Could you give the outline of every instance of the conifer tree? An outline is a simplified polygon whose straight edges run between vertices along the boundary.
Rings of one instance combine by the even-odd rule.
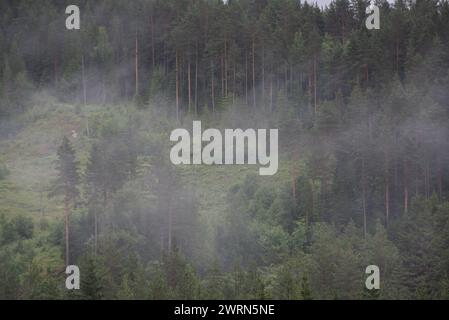
[[[79,196],[78,186],[79,182],[78,163],[75,152],[69,139],[65,135],[62,142],[57,152],[58,158],[56,163],[56,167],[58,171],[58,177],[53,186],[53,189],[51,195],[63,195],[64,199],[64,214],[65,236],[65,259],[66,265],[69,265],[70,259],[69,242],[70,238],[69,235],[70,225],[69,227],[70,219],[70,210],[74,207]]]

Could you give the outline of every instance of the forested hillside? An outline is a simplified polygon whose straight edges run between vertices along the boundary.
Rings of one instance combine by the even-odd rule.
[[[81,15],[81,30],[67,30],[65,8],[74,1],[0,0],[0,299],[449,299],[449,2],[430,0],[375,2],[380,9],[380,30],[369,30],[365,27],[367,0],[336,0],[324,8],[295,0],[230,0],[227,5],[218,0],[77,0]],[[261,177],[253,166],[174,166],[170,161],[170,132],[178,127],[192,128],[192,120],[201,120],[205,128],[279,128],[279,173],[270,177]],[[81,290],[69,291],[65,288],[65,269],[68,264],[81,267]],[[365,290],[365,267],[376,264],[381,269],[381,290]]]

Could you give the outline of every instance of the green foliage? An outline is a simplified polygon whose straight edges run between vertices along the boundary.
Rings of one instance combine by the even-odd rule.
[[[104,274],[97,259],[89,254],[85,259],[85,260],[82,266],[83,276],[81,280],[81,295],[82,299],[95,300],[101,300],[104,296],[104,292],[103,294],[104,286],[103,282],[104,280]]]
[[[198,298],[199,288],[198,279],[197,279],[194,271],[191,266],[181,255],[175,246],[172,251],[164,257],[164,264],[165,274],[170,294],[174,299],[189,300]]]
[[[11,219],[7,219],[3,214],[0,218],[0,244],[5,245],[20,240],[25,240],[33,238],[33,231],[34,227],[33,222],[31,218],[23,215],[16,216]]]
[[[447,299],[449,286],[448,151],[449,69],[448,4],[429,1],[382,3],[382,27],[374,33],[364,29],[365,1],[334,1],[324,9],[290,0],[231,1],[226,6],[220,1],[136,1],[126,5],[117,1],[79,1],[83,13],[82,30],[68,35],[59,29],[59,7],[54,0],[40,4],[19,0],[2,3],[2,32],[0,36],[0,147],[2,151],[0,166],[0,298],[5,299],[399,299]],[[195,117],[212,127],[280,128],[280,173],[274,177],[257,177],[246,168],[174,167],[169,163],[167,138],[173,127],[188,126]],[[71,260],[81,267],[81,292],[67,293],[62,286],[64,226],[60,218],[62,206],[70,216]],[[381,291],[367,291],[364,287],[366,266],[375,264],[381,268]],[[179,108],[179,117],[173,117],[175,101]],[[37,88],[48,88],[48,92],[37,92]]]
[[[79,180],[78,165],[78,161],[76,158],[75,152],[69,139],[65,135],[62,142],[57,152],[58,158],[56,165],[59,174],[58,179],[54,182],[53,189],[51,195],[64,195],[66,201],[74,201],[78,198],[79,194],[78,186]]]

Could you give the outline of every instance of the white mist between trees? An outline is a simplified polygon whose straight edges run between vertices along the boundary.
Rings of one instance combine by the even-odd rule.
[[[239,129],[224,129],[224,140],[222,133],[217,129],[208,129],[202,132],[201,121],[194,121],[193,124],[192,138],[189,131],[185,129],[176,129],[172,131],[170,138],[170,142],[177,142],[172,148],[170,154],[171,162],[175,165],[242,165],[246,164],[251,165],[260,165],[259,172],[260,176],[270,176],[276,174],[278,170],[278,129],[269,129],[269,135],[270,141],[267,147],[267,129],[249,129],[245,130]]]

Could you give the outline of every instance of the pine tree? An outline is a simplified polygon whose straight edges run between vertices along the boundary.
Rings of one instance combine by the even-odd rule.
[[[79,195],[78,186],[79,182],[78,163],[75,152],[69,139],[64,136],[62,143],[58,149],[57,153],[58,155],[58,159],[56,163],[56,167],[58,171],[58,177],[53,186],[53,190],[51,196],[63,194],[64,200],[64,210],[65,232],[65,259],[66,265],[69,265],[70,260],[69,243],[69,233],[70,211],[71,207],[75,206]]]
[[[94,252],[97,254],[99,230],[99,210],[105,210],[109,190],[108,181],[108,176],[106,170],[105,156],[104,152],[98,144],[94,144],[91,151],[89,160],[86,171],[86,177],[89,196],[89,210],[93,217]]]
[[[304,273],[301,283],[301,291],[300,289],[301,296],[303,300],[312,300],[313,298],[313,297],[309,284],[307,276]]]
[[[103,285],[102,276],[98,262],[96,258],[88,255],[82,269],[82,274],[80,287],[81,291],[81,296],[83,299],[94,300],[101,300],[104,296],[103,289],[104,289]]]

